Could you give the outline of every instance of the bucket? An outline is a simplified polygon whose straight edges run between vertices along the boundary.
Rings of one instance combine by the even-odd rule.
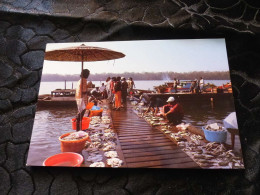
[[[82,118],[82,122],[81,129],[83,130],[88,129],[89,125],[89,124],[91,120],[89,117],[84,117]],[[75,130],[76,130],[76,122],[77,124],[76,118],[73,118],[71,121],[72,125],[72,129]]]
[[[66,152],[64,153],[60,153],[47,158],[43,163],[43,166],[63,166],[78,167],[82,164],[83,160],[83,156],[77,153],[70,152]]]
[[[64,152],[75,152],[79,153],[84,149],[86,141],[90,141],[89,135],[85,138],[78,140],[62,140],[62,138],[67,136],[71,134],[73,132],[71,132],[69,133],[64,134],[59,137],[59,141],[61,142],[61,151]]]
[[[202,127],[202,129],[204,132],[206,140],[210,141],[211,142],[225,143],[227,138],[227,132],[226,130],[222,131],[211,131],[204,128],[206,127]]]
[[[96,116],[102,116],[103,108],[99,109],[101,110],[90,110],[90,114],[89,117]]]
[[[86,110],[90,110],[94,105],[94,102],[89,102],[86,107]]]

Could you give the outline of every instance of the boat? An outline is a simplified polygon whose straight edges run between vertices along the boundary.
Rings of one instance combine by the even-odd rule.
[[[56,89],[52,91],[51,90],[51,94],[47,94],[39,95],[38,98],[37,107],[51,107],[68,106],[72,106],[76,107],[77,106],[76,104],[75,97],[76,89]],[[94,88],[88,88],[88,91],[90,91]]]
[[[204,84],[203,91],[203,93],[232,93],[232,87],[230,82],[226,84],[223,84],[223,86],[215,86],[215,85],[210,83]],[[173,82],[166,82],[162,85],[158,86],[154,86],[154,90],[155,89],[157,93],[175,93],[175,89],[173,87]],[[177,85],[177,89],[178,93],[185,93],[190,92],[191,85],[193,81],[191,80],[187,80],[189,81],[179,81],[181,82]]]
[[[175,91],[174,87],[173,89],[173,85],[174,83],[172,82],[165,82],[164,84],[159,86],[155,86],[154,89],[159,93],[174,93]],[[191,85],[192,81],[191,80],[189,81],[181,81],[177,86],[177,91],[180,92],[189,92],[190,90]]]

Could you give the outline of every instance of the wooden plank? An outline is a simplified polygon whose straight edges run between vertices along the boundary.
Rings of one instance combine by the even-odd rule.
[[[143,118],[139,118],[132,110],[132,106],[130,105],[123,110],[117,111],[112,111],[112,116],[113,126],[116,130],[124,158],[127,164],[127,167],[153,167],[155,168],[160,166],[173,168],[198,167],[197,163],[194,163],[192,159],[170,140],[161,132],[155,128],[149,125]]]
[[[163,137],[161,136],[160,136],[152,134],[142,135],[137,135],[133,134],[130,136],[125,136],[125,137],[122,135],[121,134],[120,140],[124,140],[122,139],[126,140],[131,139],[138,139],[141,138],[139,139],[146,138],[152,138],[150,139],[154,138]]]
[[[193,161],[191,162],[184,162],[180,164],[168,164],[153,166],[148,167],[150,168],[179,168],[183,169],[181,168],[192,169],[200,169],[200,167]]]
[[[171,144],[173,143],[169,140],[157,140],[156,142],[146,141],[139,141],[139,140],[135,142],[121,142],[121,146],[125,146],[134,145],[132,144],[137,145],[150,144],[157,143],[155,144],[162,143],[171,143]]]
[[[129,134],[131,133],[125,134],[127,133],[124,134],[123,132],[122,134],[118,133],[118,136],[121,137],[129,137],[143,135],[143,136],[147,135],[151,135],[156,136],[157,135],[158,136],[162,134],[159,132],[154,133],[152,132],[141,133],[135,132],[137,133],[133,133]]]
[[[137,150],[134,151],[136,152],[128,153],[124,153],[124,155],[126,159],[133,157],[140,157],[149,156],[160,155],[164,154],[173,155],[180,153],[183,154],[183,151],[179,150],[155,150],[148,152],[144,152]]]
[[[159,160],[172,159],[177,160],[175,159],[181,158],[185,158],[188,156],[184,153],[177,153],[173,155],[165,154],[161,154],[150,156],[143,156],[127,158],[125,156],[125,160],[126,159],[128,163],[137,162],[143,162]]]
[[[124,149],[128,149],[143,148],[158,147],[163,146],[168,146],[173,144],[170,142],[166,143],[160,143],[146,144],[145,143],[142,145],[136,145],[122,146],[121,147],[124,151]]]
[[[176,165],[172,167],[183,168],[187,168],[184,165],[184,163],[191,162],[196,164],[192,159],[187,156],[186,157],[174,159],[163,159],[151,161],[141,162],[131,162],[133,163],[127,162],[127,163],[129,167],[148,167],[155,166],[170,165],[168,164],[174,165]]]
[[[125,155],[127,153],[144,152],[148,152],[162,150],[162,151],[165,150],[177,150],[182,151],[178,148],[176,147],[178,146],[170,145],[169,146],[165,146],[150,148],[142,148],[130,149],[126,149],[123,151]]]
[[[127,139],[123,139],[122,138],[121,143],[127,142],[131,142],[144,141],[152,141],[163,140],[167,140],[163,137],[152,137],[154,138],[148,137],[144,137],[142,138],[135,139],[131,138]]]

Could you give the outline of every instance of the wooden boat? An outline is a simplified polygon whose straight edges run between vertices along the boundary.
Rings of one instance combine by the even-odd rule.
[[[50,94],[39,95],[38,98],[37,107],[51,107],[68,106],[72,106],[76,107],[77,106],[76,104],[75,97],[76,89],[56,89],[50,92],[52,93]],[[90,88],[88,90],[90,91],[94,88]]]

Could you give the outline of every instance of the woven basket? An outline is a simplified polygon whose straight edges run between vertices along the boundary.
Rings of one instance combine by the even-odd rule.
[[[72,133],[74,132],[71,132],[69,133],[64,134],[59,137],[59,141],[61,142],[61,151],[64,152],[75,152],[79,153],[84,149],[86,141],[90,141],[90,140],[89,136],[86,137],[82,139],[78,140],[62,140],[62,138],[67,136],[71,134]]]

